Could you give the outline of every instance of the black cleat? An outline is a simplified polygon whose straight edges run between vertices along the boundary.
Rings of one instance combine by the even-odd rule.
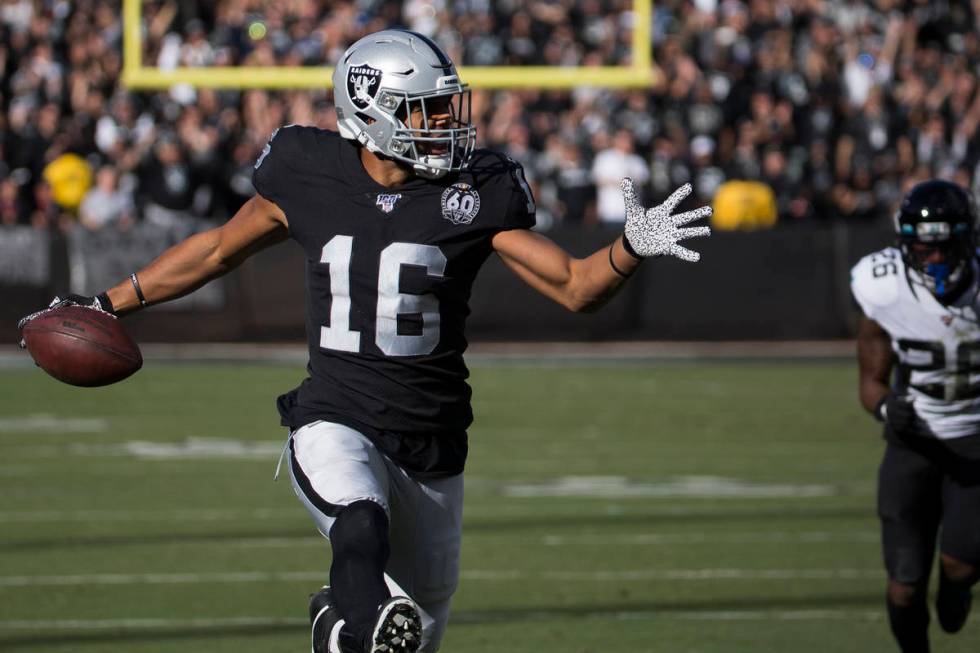
[[[962,629],[968,617],[972,602],[972,594],[970,589],[955,585],[946,580],[945,575],[941,573],[936,604],[937,617],[943,630],[948,633],[956,633]]]
[[[310,597],[311,640],[311,653],[329,653],[329,641],[331,633],[335,625],[341,618],[339,613],[334,604],[329,586],[325,586]]]
[[[392,597],[381,605],[376,623],[372,634],[368,653],[416,653],[420,647],[422,631],[421,618],[415,604],[411,599],[404,597]]]

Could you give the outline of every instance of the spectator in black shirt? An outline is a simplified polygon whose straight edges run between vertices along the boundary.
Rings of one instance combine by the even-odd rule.
[[[147,222],[163,227],[172,228],[186,222],[191,216],[198,179],[195,173],[186,161],[184,153],[175,137],[171,134],[165,134],[159,138],[148,159],[138,170],[139,190],[145,201],[144,217]]]

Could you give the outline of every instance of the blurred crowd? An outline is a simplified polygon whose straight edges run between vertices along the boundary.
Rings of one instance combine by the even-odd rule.
[[[539,202],[539,226],[617,224],[624,218],[618,180],[631,175],[653,202],[689,180],[702,202],[716,202],[721,227],[887,219],[909,183],[937,175],[975,188],[980,180],[980,94],[976,93],[980,64],[980,1],[914,0],[662,0],[654,3],[652,87],[640,90],[474,91],[474,116],[481,144],[502,150],[523,163]],[[122,85],[122,13],[120,0],[0,0],[0,224],[32,224],[39,228],[126,229],[140,220],[168,226],[191,217],[227,218],[252,194],[251,167],[272,131],[284,123],[334,127],[329,91],[210,90],[179,86],[155,93],[129,93]],[[329,0],[224,0],[208,4],[179,0],[143,1],[143,62],[157,67],[206,66],[332,65],[352,41],[376,29],[400,25],[430,35],[462,65],[630,65],[632,0],[427,0],[334,2]],[[747,187],[762,198],[759,220],[739,214]],[[727,205],[736,206],[728,224]]]

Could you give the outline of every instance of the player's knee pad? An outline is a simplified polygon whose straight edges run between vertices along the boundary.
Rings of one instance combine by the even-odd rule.
[[[329,536],[335,559],[350,556],[362,557],[380,562],[382,566],[387,559],[390,551],[388,530],[389,524],[386,512],[379,504],[369,500],[363,500],[352,503],[341,510],[330,530]]]
[[[926,583],[913,584],[909,584],[892,580],[888,582],[887,595],[888,602],[894,605],[902,607],[907,607],[925,601],[927,590]]]
[[[946,554],[942,554],[940,560],[943,574],[950,580],[957,583],[975,583],[980,576],[980,568],[959,560]]]

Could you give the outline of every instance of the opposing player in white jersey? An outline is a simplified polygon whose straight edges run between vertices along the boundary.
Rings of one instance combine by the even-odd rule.
[[[978,214],[969,192],[954,184],[936,179],[918,184],[906,195],[895,217],[898,245],[865,256],[852,270],[851,289],[863,313],[858,336],[861,405],[884,423],[885,453],[879,470],[878,511],[882,527],[882,544],[888,579],[886,601],[891,629],[903,653],[929,652],[927,588],[939,532],[940,574],[936,611],[942,629],[952,633],[962,629],[970,610],[972,586],[980,579],[980,266],[977,255]]]

